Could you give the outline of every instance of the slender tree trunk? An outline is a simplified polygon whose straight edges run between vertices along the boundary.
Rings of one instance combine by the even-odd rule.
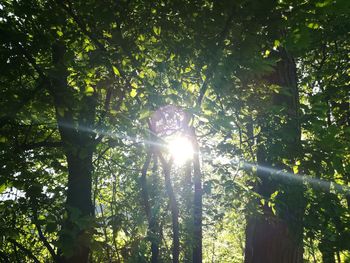
[[[184,178],[182,183],[183,187],[183,192],[181,192],[182,199],[184,200],[183,207],[183,220],[184,222],[183,227],[184,231],[183,244],[184,249],[183,250],[184,253],[183,258],[183,263],[192,263],[193,259],[193,201],[193,194],[192,169],[193,171],[192,159],[185,162],[184,173]]]
[[[194,175],[193,173],[194,187],[194,200],[193,221],[193,263],[202,263],[202,183],[200,166],[199,155],[199,148],[194,128],[192,128],[191,133],[191,138],[194,152],[193,157],[193,167]]]
[[[283,193],[280,193],[278,197],[280,201],[287,205],[288,209],[277,209],[278,215],[274,215],[271,208],[266,205],[262,206],[263,215],[250,216],[247,221],[246,236],[245,263],[299,263],[303,262],[302,228],[303,200],[302,184],[293,181],[289,182],[284,178],[275,178],[273,174],[267,173],[258,167],[257,174],[261,181],[256,190],[266,199],[270,198],[271,194],[277,190],[283,189]],[[268,138],[264,141],[260,138],[257,155],[257,161],[259,166],[275,167],[279,169],[289,168],[282,164],[282,159],[288,159],[291,164],[295,161],[300,145],[300,130],[298,118],[299,104],[295,62],[285,50],[281,49],[278,54],[280,60],[277,64],[275,72],[268,77],[268,84],[281,86],[282,91],[278,94],[274,94],[272,100],[273,106],[283,106],[282,115],[278,116],[272,115],[262,123],[261,133],[263,137]]]
[[[337,262],[340,263],[341,263],[341,259],[340,252],[338,251],[336,252]]]
[[[319,245],[319,249],[322,255],[322,262],[325,263],[336,263],[335,259],[335,255],[333,250],[332,248],[332,244],[329,244],[331,243],[326,241],[328,240],[322,240]]]
[[[151,253],[152,251],[151,263],[161,262],[161,259],[159,255],[159,247],[161,243],[161,229],[159,219],[159,207],[158,209],[159,204],[154,204],[153,202],[153,206],[156,208],[152,211],[152,215],[150,225],[150,229],[152,234],[151,239],[152,237]],[[156,185],[158,181],[157,173],[158,171],[158,159],[156,155],[154,153],[153,157],[152,178],[152,182],[153,188],[155,191],[151,192],[154,197],[156,195]]]
[[[101,216],[103,220],[103,231],[105,240],[105,244],[107,244],[106,249],[107,256],[108,262],[108,263],[112,263],[112,259],[110,251],[109,240],[107,230],[108,226],[108,222],[106,222],[105,217],[103,210],[104,209],[102,203],[101,205],[100,203],[99,208],[100,206]]]
[[[157,228],[157,224],[155,216],[152,212],[151,206],[149,200],[149,196],[146,175],[147,177],[147,171],[149,167],[151,160],[152,154],[150,150],[147,154],[145,162],[142,168],[141,175],[141,188],[143,204],[145,209],[145,211],[147,218],[149,227],[149,231],[148,236],[150,240],[151,244],[151,263],[157,263],[158,261],[159,249],[159,240]]]
[[[179,235],[179,211],[177,201],[174,192],[170,176],[171,172],[172,161],[171,159],[168,163],[160,153],[159,157],[162,163],[164,173],[166,190],[169,198],[172,219],[173,245],[173,253],[172,251],[173,259],[173,263],[179,263],[180,246]]]

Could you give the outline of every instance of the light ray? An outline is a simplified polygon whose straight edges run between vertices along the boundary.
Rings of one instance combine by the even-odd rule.
[[[313,177],[308,175],[300,174],[296,174],[282,170],[274,168],[251,163],[245,161],[241,159],[233,160],[225,159],[226,164],[228,161],[229,163],[237,166],[241,169],[245,170],[258,169],[263,172],[261,175],[266,176],[272,176],[272,178],[284,180],[287,179],[293,181],[298,181],[304,183],[308,183],[314,188],[320,189],[324,190],[329,191],[330,187],[334,191],[346,194],[350,194],[350,187],[345,185],[341,185],[332,181],[328,181],[323,179]]]
[[[215,156],[206,156],[206,157],[218,160],[219,163],[226,164],[230,163],[231,164],[239,167],[239,168],[244,170],[259,169],[264,172],[263,175],[276,177],[280,179],[288,179],[298,181],[305,183],[306,182],[310,184],[314,188],[321,189],[329,192],[331,186],[332,190],[346,194],[350,194],[350,187],[345,185],[341,185],[332,181],[328,181],[323,179],[317,178],[307,175],[300,174],[296,174],[289,172],[270,167],[263,166],[245,161],[245,160],[236,158],[234,159],[222,158],[218,158]],[[168,149],[168,144],[160,139],[160,142],[156,142],[151,140],[139,140],[135,137],[132,137],[124,134],[112,132],[100,129],[94,129],[80,125],[77,127],[70,124],[64,123],[59,124],[64,127],[90,133],[95,134],[97,139],[100,135],[112,138],[116,138],[130,141],[140,145],[143,144],[160,147],[164,149]],[[191,153],[194,153],[193,148]]]
[[[92,129],[92,128],[80,125],[77,128],[73,125],[65,123],[60,123],[60,126],[71,129],[75,129],[84,132],[94,134],[96,135],[96,140],[100,135],[115,139],[120,139],[127,140],[133,142],[137,144],[145,144],[157,146],[162,148],[166,148],[167,144],[164,142],[162,143],[149,140],[139,140],[135,137],[133,137],[120,133],[112,132],[100,129]],[[157,138],[160,140],[162,139]]]

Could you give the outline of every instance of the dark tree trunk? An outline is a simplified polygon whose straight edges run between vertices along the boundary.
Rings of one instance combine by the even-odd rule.
[[[159,214],[158,209],[154,209],[151,214],[152,215],[150,223],[150,229],[152,234],[151,239],[152,237],[151,251],[152,255],[151,260],[152,263],[161,262],[161,259],[159,255],[159,248],[161,240],[161,230],[159,220]],[[156,189],[156,184],[158,181],[157,173],[158,171],[158,159],[156,155],[154,153],[153,157],[152,178],[152,185],[154,186],[154,190]],[[156,193],[153,190],[153,195],[154,197]],[[155,206],[154,202],[152,206]]]
[[[159,238],[157,232],[157,226],[156,221],[154,217],[152,217],[152,219],[149,224],[150,232],[151,232],[150,236],[151,240],[151,263],[156,263],[158,262],[159,252]]]
[[[267,215],[271,212],[266,211],[263,216],[249,219],[246,232],[247,238],[246,238],[245,261],[247,263],[302,263],[302,246],[295,238],[288,225],[283,221],[272,215],[273,214]]]
[[[193,214],[193,183],[192,179],[193,169],[193,164],[192,159],[185,162],[184,173],[183,188],[183,192],[181,192],[182,199],[184,200],[183,207],[183,220],[184,224],[183,229],[184,229],[183,234],[183,254],[183,263],[192,263],[193,259]]]
[[[278,194],[279,201],[285,204],[285,207],[277,207],[278,216],[273,214],[272,209],[266,205],[262,206],[263,214],[252,216],[247,220],[245,258],[245,263],[303,263],[302,225],[303,203],[303,188],[302,184],[295,181],[289,181],[284,178],[280,178],[273,175],[258,167],[257,174],[261,182],[256,188],[257,192],[266,199],[270,198],[271,194],[277,190],[283,189],[283,193]],[[260,167],[274,167],[278,169],[290,169],[282,163],[282,159],[288,159],[292,165],[297,155],[300,145],[300,130],[298,117],[299,105],[295,62],[285,50],[281,49],[278,53],[279,61],[276,66],[275,72],[266,78],[269,85],[277,85],[281,87],[281,92],[272,96],[272,106],[278,106],[283,107],[281,115],[271,114],[261,122],[261,136],[258,143],[257,162]],[[263,142],[262,138],[266,138]]]
[[[93,208],[91,195],[92,181],[92,156],[95,149],[94,135],[88,131],[93,126],[95,115],[95,96],[85,97],[79,100],[75,98],[72,90],[67,83],[67,78],[68,74],[64,59],[65,51],[65,47],[63,43],[57,42],[52,49],[53,62],[55,66],[51,83],[51,92],[53,96],[58,126],[65,152],[68,166],[68,183],[66,205],[67,216],[63,224],[60,237],[59,254],[59,262],[80,263],[84,263],[88,262],[89,252],[89,246],[92,234],[91,230],[93,215]],[[85,107],[76,108],[79,104]],[[76,119],[80,121],[73,121]]]
[[[322,240],[319,245],[319,249],[322,255],[322,262],[325,263],[336,263],[335,258],[335,254],[333,248],[332,250],[332,245],[331,243],[326,241],[327,240]]]
[[[202,263],[202,187],[201,174],[199,156],[199,148],[194,128],[192,128],[191,135],[192,143],[194,152],[193,157],[193,167],[194,175],[193,173],[194,187],[194,200],[193,221],[193,263]]]
[[[89,245],[91,237],[91,233],[90,229],[91,225],[91,221],[93,213],[91,197],[92,179],[91,180],[92,172],[92,152],[90,151],[84,159],[78,155],[68,154],[67,158],[69,175],[68,180],[68,185],[66,206],[68,217],[63,227],[63,239],[60,240],[66,243],[64,245],[71,245],[72,253],[68,253],[63,259],[63,262],[78,263],[84,263],[88,262],[89,250]],[[81,148],[76,148],[81,153],[85,150],[82,146]],[[72,237],[72,243],[68,244],[71,240]],[[68,241],[64,239],[68,237]]]
[[[165,183],[166,190],[169,198],[171,213],[172,218],[173,246],[173,253],[172,251],[173,259],[173,263],[179,263],[180,244],[179,237],[179,211],[177,202],[173,188],[170,175],[171,173],[172,160],[171,159],[168,163],[160,153],[159,157],[162,163],[164,173]]]
[[[146,175],[147,177],[147,171],[149,167],[151,160],[152,154],[150,150],[147,154],[145,162],[142,168],[141,175],[141,188],[143,204],[145,209],[146,217],[147,215],[148,225],[149,231],[148,236],[150,240],[151,244],[151,263],[157,263],[158,261],[159,249],[159,240],[157,228],[157,222],[156,217],[152,212],[151,206],[149,200],[149,196]]]

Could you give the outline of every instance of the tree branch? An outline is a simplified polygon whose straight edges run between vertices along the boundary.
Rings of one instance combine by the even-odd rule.
[[[50,244],[47,240],[47,239],[44,235],[42,231],[41,226],[36,222],[35,221],[35,225],[37,229],[40,240],[42,241],[44,245],[48,250],[50,254],[55,261],[58,261],[58,257],[55,252],[53,248],[52,248]]]
[[[149,167],[152,155],[151,151],[149,149],[147,153],[146,159],[141,170],[141,179],[140,177],[141,185],[141,189],[143,201],[144,203],[145,211],[149,224],[150,224],[152,216],[151,214],[151,210],[149,202],[149,198],[147,186],[147,178],[146,180],[147,171]]]
[[[29,258],[34,259],[32,260],[36,263],[40,263],[40,262],[37,257],[35,257],[33,253],[28,249],[21,244],[17,242],[17,241],[13,239],[9,239],[9,243],[10,242],[14,245],[21,249]]]
[[[197,100],[197,106],[200,107],[205,94],[208,88],[208,82],[214,74],[216,70],[218,63],[219,63],[218,54],[217,54],[213,62],[210,66],[207,71],[206,78],[202,84],[202,85],[199,92],[199,96]],[[230,25],[233,18],[234,12],[234,11],[233,7],[229,16],[226,21],[223,31],[220,34],[217,43],[218,48],[217,53],[221,48],[222,50],[223,42],[229,31]]]
[[[29,144],[25,144],[20,146],[23,150],[29,150],[37,148],[46,147],[51,148],[62,147],[63,145],[64,144],[60,141],[55,142],[53,141],[44,141],[40,142],[37,142]]]

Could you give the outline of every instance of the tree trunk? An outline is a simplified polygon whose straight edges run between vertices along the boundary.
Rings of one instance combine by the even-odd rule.
[[[147,171],[151,162],[152,154],[151,149],[147,154],[145,162],[142,168],[141,175],[141,188],[143,203],[148,222],[149,227],[148,225],[149,231],[148,236],[150,240],[151,244],[151,263],[157,263],[158,261],[159,249],[159,239],[157,233],[157,224],[155,216],[152,212],[151,206],[149,200],[149,196],[146,175],[147,177]]]
[[[298,244],[289,227],[285,222],[272,215],[267,215],[267,211],[263,216],[249,219],[246,232],[247,237],[246,241],[245,258],[245,263],[302,263],[302,244]]]
[[[332,250],[332,245],[331,243],[326,241],[327,240],[322,240],[319,245],[319,249],[322,255],[322,262],[325,263],[336,263],[335,259],[335,255],[333,249]]]
[[[299,263],[303,262],[302,228],[303,200],[302,184],[295,181],[289,181],[281,177],[277,177],[258,167],[275,167],[279,169],[286,168],[290,170],[286,165],[282,163],[282,159],[288,159],[291,165],[294,163],[300,146],[300,127],[298,119],[299,104],[295,62],[285,50],[281,49],[278,53],[279,61],[276,66],[275,72],[266,78],[269,85],[277,85],[281,87],[281,92],[272,96],[272,106],[278,106],[282,107],[281,115],[271,114],[264,120],[262,124],[261,134],[258,147],[257,158],[258,165],[257,174],[261,182],[256,188],[257,192],[265,199],[269,199],[272,193],[283,188],[283,192],[278,194],[279,201],[284,203],[287,208],[277,209],[278,215],[274,215],[271,208],[265,204],[262,207],[263,214],[252,216],[247,220],[245,258],[245,263]],[[267,138],[263,142],[262,138]]]
[[[170,175],[171,171],[172,161],[171,159],[168,163],[160,153],[159,157],[162,163],[164,173],[166,190],[169,198],[172,220],[173,243],[173,253],[172,251],[173,259],[173,263],[179,263],[180,244],[179,239],[179,211],[177,201],[174,193]]]
[[[181,192],[182,199],[184,200],[183,207],[183,223],[184,221],[183,227],[184,231],[183,232],[183,263],[193,263],[193,195],[194,197],[193,190],[193,180],[192,176],[193,164],[192,159],[185,162],[184,173],[184,179],[182,183],[183,187],[183,192]]]
[[[66,205],[68,216],[63,227],[63,237],[62,241],[66,243],[62,246],[70,246],[69,251],[64,257],[62,262],[77,263],[84,263],[88,262],[89,251],[89,247],[91,236],[91,223],[93,213],[91,197],[92,179],[92,152],[90,151],[85,158],[72,154],[68,154],[67,158],[69,175],[68,180],[68,185]],[[75,148],[81,153],[84,148]]]
[[[194,187],[194,201],[193,222],[193,263],[202,263],[202,186],[200,166],[199,155],[199,148],[194,128],[192,128],[191,133],[191,138],[194,152],[193,157],[193,167],[194,175],[193,173]]]
[[[67,215],[64,220],[61,231],[59,249],[59,261],[66,263],[84,263],[88,262],[89,252],[89,246],[92,234],[91,230],[93,215],[93,208],[91,195],[92,185],[92,158],[95,147],[94,137],[90,132],[85,131],[92,127],[95,116],[95,101],[93,96],[79,100],[75,99],[71,89],[67,83],[67,78],[68,74],[64,59],[65,53],[65,47],[63,43],[57,42],[52,49],[53,62],[55,66],[51,83],[51,92],[53,96],[58,126],[64,148],[68,166],[68,181],[66,205],[66,209]],[[76,109],[78,104],[84,104],[83,110]],[[78,123],[73,119],[79,119]],[[83,125],[83,129],[79,128]]]

